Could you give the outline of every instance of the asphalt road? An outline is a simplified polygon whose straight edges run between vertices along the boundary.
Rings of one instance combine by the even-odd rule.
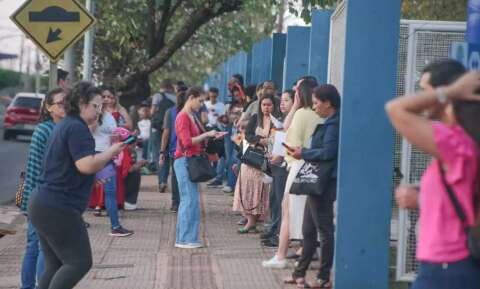
[[[1,137],[4,129],[0,128],[0,204],[4,204],[10,202],[15,198],[15,194],[18,183],[19,174],[25,167],[28,149],[29,147],[28,137],[21,137],[17,140],[4,141]]]

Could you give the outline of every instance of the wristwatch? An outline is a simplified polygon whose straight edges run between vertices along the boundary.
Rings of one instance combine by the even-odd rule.
[[[445,89],[446,88],[440,87],[436,89],[436,97],[438,102],[443,105],[447,103],[448,98],[448,94],[447,96]]]

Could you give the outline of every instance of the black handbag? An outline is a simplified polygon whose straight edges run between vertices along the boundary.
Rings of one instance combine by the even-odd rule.
[[[211,165],[207,155],[203,154],[197,156],[187,157],[187,168],[190,180],[195,183],[208,181],[216,176],[216,171]]]
[[[478,262],[480,262],[480,224],[478,216],[479,212],[475,212],[475,224],[472,226],[468,226],[466,223],[466,217],[464,212],[455,194],[453,188],[447,183],[444,171],[440,164],[440,171],[442,182],[447,191],[447,192],[452,203],[459,218],[465,226],[465,230],[467,235],[467,243],[468,249],[472,257]],[[473,207],[477,210],[476,206]]]
[[[241,162],[242,163],[252,167],[261,171],[267,174],[267,175],[271,175],[271,169],[267,158],[263,149],[256,147],[249,146],[245,152],[240,158]]]
[[[290,191],[291,194],[298,195],[321,196],[326,192],[329,183],[335,166],[335,160],[328,160],[330,161],[312,162],[305,162],[299,171],[292,184]]]

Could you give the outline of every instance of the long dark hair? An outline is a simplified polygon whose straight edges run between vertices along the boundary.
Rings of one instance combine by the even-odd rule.
[[[96,95],[101,95],[101,90],[89,82],[82,81],[76,84],[71,90],[67,92],[65,99],[65,111],[67,115],[80,115],[80,105],[84,104],[88,104]]]
[[[458,123],[474,140],[480,147],[480,102],[476,101],[458,100],[454,100],[452,103],[456,119]]]
[[[264,115],[261,109],[262,104],[264,100],[268,99],[271,100],[273,108],[275,109],[275,98],[273,94],[264,94],[260,99],[258,103],[258,104],[257,123],[259,127],[263,128],[264,127],[263,120]],[[272,116],[274,111],[273,110],[271,114]]]
[[[176,102],[177,100],[176,106],[177,112],[180,112],[183,108],[187,100],[187,95],[186,93],[187,89],[185,86],[185,89],[180,89],[177,91],[176,98]]]
[[[307,108],[307,107],[311,108],[313,105],[312,100],[312,96],[313,90],[318,84],[316,78],[312,76],[305,76],[301,78],[298,81],[303,80],[298,89],[300,98],[301,105],[303,108]]]
[[[53,105],[54,105],[54,96],[61,93],[67,93],[64,89],[59,87],[52,90],[47,93],[43,102],[41,110],[41,121],[45,121],[52,120],[52,118],[50,113],[47,108]]]

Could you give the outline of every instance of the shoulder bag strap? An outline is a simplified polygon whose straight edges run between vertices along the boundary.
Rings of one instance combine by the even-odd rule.
[[[466,224],[466,219],[464,211],[463,211],[459,202],[452,187],[450,186],[446,180],[445,173],[445,172],[440,162],[439,164],[439,168],[442,182],[444,186],[447,191],[449,198],[451,201],[459,218],[462,222],[462,223]]]

